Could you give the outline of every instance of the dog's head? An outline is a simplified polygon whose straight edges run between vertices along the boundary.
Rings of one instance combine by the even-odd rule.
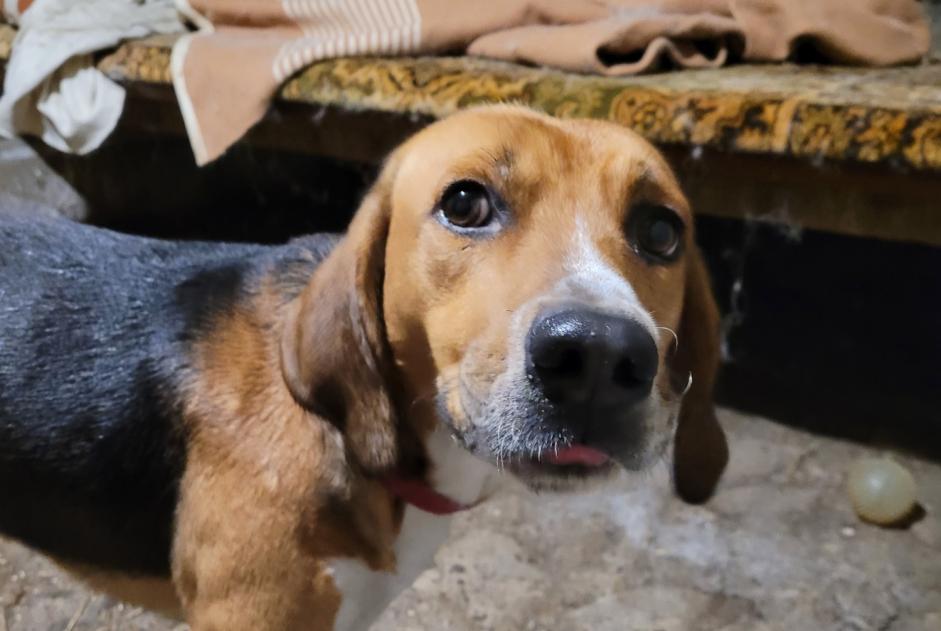
[[[417,406],[435,409],[438,417],[473,454],[507,468],[535,488],[565,488],[572,481],[603,476],[620,467],[636,471],[656,460],[675,433],[676,482],[683,496],[695,500],[707,497],[727,458],[725,441],[712,413],[711,390],[717,359],[717,316],[703,265],[693,243],[692,213],[663,157],[637,135],[614,124],[592,121],[560,121],[520,108],[501,106],[468,110],[426,128],[395,151],[338,248],[319,269],[302,296],[283,341],[283,366],[294,397],[344,426],[352,450],[367,469],[391,465],[396,456],[395,409],[402,418]]]

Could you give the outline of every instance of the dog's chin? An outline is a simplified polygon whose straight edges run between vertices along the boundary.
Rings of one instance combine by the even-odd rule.
[[[557,465],[539,461],[535,459],[524,459],[507,462],[504,468],[531,490],[537,492],[573,492],[602,487],[615,479],[625,470],[616,461],[610,460],[604,464],[591,466],[575,464]]]
[[[511,457],[503,460],[501,467],[534,491],[570,492],[596,489],[632,473],[638,473],[648,470],[662,459],[667,441],[659,441],[630,449],[618,449],[611,446],[610,453],[604,462],[576,463],[559,464],[546,457]]]

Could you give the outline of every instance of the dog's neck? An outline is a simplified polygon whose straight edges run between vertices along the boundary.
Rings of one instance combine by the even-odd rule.
[[[366,628],[395,596],[410,585],[422,571],[433,565],[434,554],[448,536],[451,519],[455,511],[434,509],[445,507],[443,503],[453,503],[454,507],[470,507],[484,501],[495,492],[505,478],[495,467],[473,456],[453,440],[446,427],[435,419],[436,425],[422,433],[425,453],[429,464],[425,478],[417,481],[427,486],[420,494],[438,496],[431,505],[421,506],[423,500],[409,501],[409,492],[384,486],[394,495],[405,500],[406,505],[393,547],[396,568],[391,572],[377,572],[356,560],[331,560],[330,570],[335,586],[343,597],[335,625],[336,631],[345,631]]]
[[[471,507],[487,499],[501,487],[505,476],[492,465],[472,455],[456,441],[452,437],[444,425],[439,423],[425,440],[425,446],[430,465],[426,478],[429,485],[434,491],[452,500],[462,506]]]
[[[394,474],[387,479],[386,488],[405,502],[431,513],[448,514],[472,507],[487,499],[503,485],[505,476],[494,466],[472,455],[453,437],[447,427],[439,418],[433,405],[425,403],[429,397],[417,397],[409,400],[423,402],[408,406],[408,415],[401,417],[409,426],[412,434],[422,446],[427,466],[421,479],[410,478],[407,473],[401,476]]]

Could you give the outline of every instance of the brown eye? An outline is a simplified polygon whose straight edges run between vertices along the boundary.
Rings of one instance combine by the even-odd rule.
[[[445,191],[438,206],[440,215],[448,225],[461,229],[470,229],[486,227],[494,221],[494,211],[491,196],[486,188],[478,182],[467,180],[462,180],[450,185]]]
[[[683,224],[675,212],[666,207],[642,204],[633,208],[629,218],[628,233],[633,246],[638,253],[656,262],[670,262],[677,259],[682,251],[682,244]]]

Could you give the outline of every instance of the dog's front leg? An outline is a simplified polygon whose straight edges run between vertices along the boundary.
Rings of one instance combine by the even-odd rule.
[[[339,605],[338,594],[310,546],[314,478],[310,460],[297,452],[288,460],[295,468],[289,469],[274,455],[260,462],[231,453],[224,457],[204,446],[191,445],[186,472],[182,481],[173,552],[173,579],[192,631],[244,631],[330,630]]]

